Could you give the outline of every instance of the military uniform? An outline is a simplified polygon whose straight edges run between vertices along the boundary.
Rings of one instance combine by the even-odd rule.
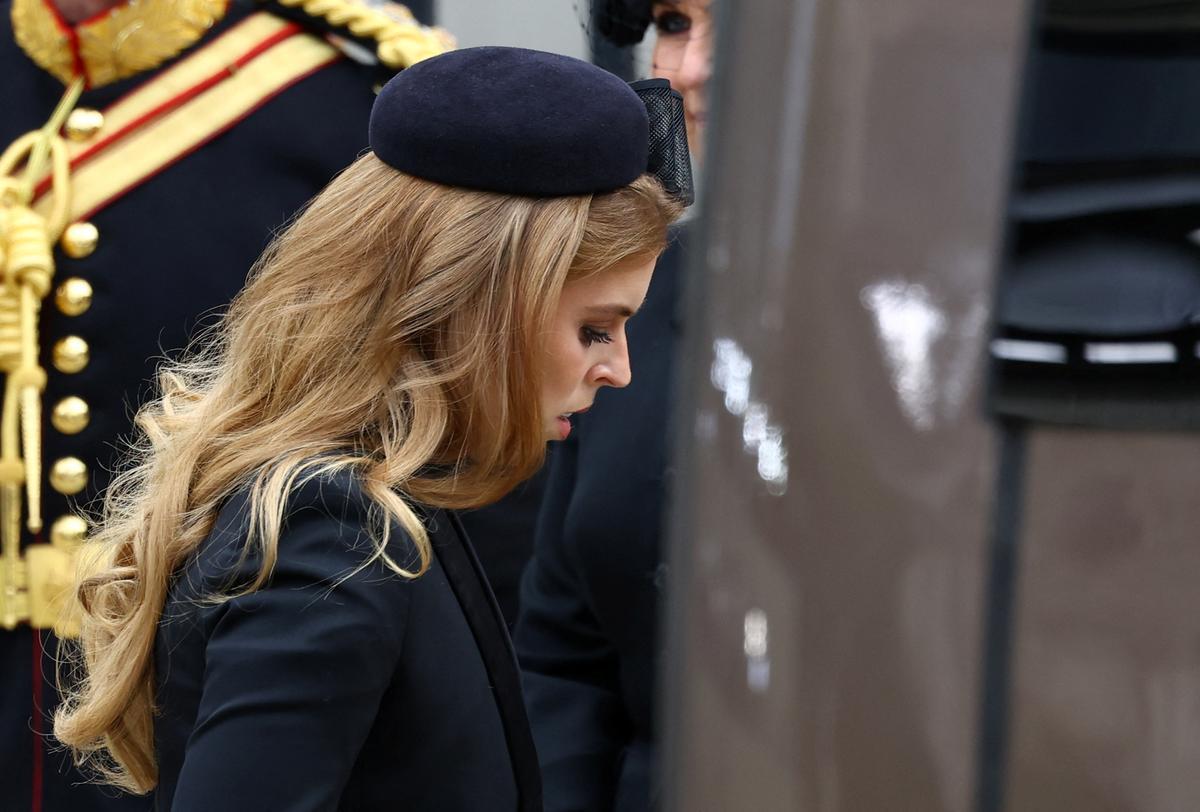
[[[376,51],[385,72],[448,48],[448,38],[405,17],[356,3],[256,5],[238,0],[140,0],[69,27],[45,0],[0,0],[0,146],[15,144],[0,167],[9,178],[0,189],[0,246],[8,263],[0,306],[0,364],[8,381],[0,472],[5,540],[0,599],[0,810],[146,809],[148,801],[85,785],[49,737],[55,703],[53,658],[58,632],[70,635],[72,622],[63,608],[74,566],[74,551],[86,540],[88,524],[80,507],[105,488],[119,438],[131,430],[130,415],[147,394],[158,357],[179,347],[236,293],[273,231],[366,147],[366,124],[381,66],[346,57],[354,39]],[[62,136],[49,147],[46,172],[25,178],[33,150],[15,142],[47,124],[61,96],[78,83],[83,95],[64,99]],[[57,245],[42,258],[30,222]],[[21,180],[33,191],[22,199]]]

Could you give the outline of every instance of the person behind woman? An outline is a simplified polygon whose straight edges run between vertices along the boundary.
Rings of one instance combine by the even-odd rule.
[[[661,554],[667,493],[672,382],[676,375],[685,235],[682,230],[658,263],[643,311],[631,326],[631,360],[638,379],[618,398],[599,396],[590,412],[577,418],[576,432],[551,452],[546,491],[537,526],[533,555],[522,581],[515,637],[529,716],[542,768],[546,812],[642,812],[656,806],[656,666],[660,659],[657,620],[663,574]],[[709,0],[597,0],[606,4],[602,31],[619,45],[638,40],[652,23],[655,31],[654,73],[682,92],[690,145],[695,149],[703,138],[714,29]]]
[[[56,717],[55,735],[121,788],[154,795],[163,810],[540,810],[538,772],[507,633],[452,510],[494,500],[541,465],[545,442],[569,434],[568,414],[588,408],[597,390],[630,383],[624,324],[640,306],[669,224],[681,207],[647,169],[664,146],[648,145],[649,122],[664,105],[579,60],[521,49],[477,48],[432,58],[403,72],[383,89],[372,113],[369,151],[326,188],[268,250],[215,333],[193,357],[160,370],[161,397],[140,412],[141,457],[111,488],[97,537],[98,572],[81,582],[83,676]]]

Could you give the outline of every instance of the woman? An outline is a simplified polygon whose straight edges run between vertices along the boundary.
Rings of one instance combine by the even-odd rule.
[[[602,34],[615,45],[628,46],[641,42],[648,28],[653,27],[655,37],[651,53],[653,76],[667,78],[683,98],[689,143],[694,158],[700,160],[707,117],[709,81],[712,75],[714,39],[716,20],[713,0],[595,0],[600,6],[597,19]]]
[[[477,48],[436,57],[403,72],[383,89],[372,112],[369,152],[329,186],[270,248],[211,340],[195,358],[162,370],[160,399],[138,416],[144,435],[140,462],[113,484],[98,537],[104,569],[82,583],[84,679],[56,718],[55,734],[119,785],[134,792],[155,791],[159,809],[413,810],[540,809],[540,787],[510,644],[451,509],[493,501],[541,464],[545,440],[566,438],[569,413],[585,410],[601,386],[623,387],[631,380],[623,327],[645,297],[654,260],[680,207],[665,191],[674,181],[644,174],[664,145],[648,145],[648,117],[660,116],[661,93],[649,102],[615,78],[578,60],[520,49]]]
[[[593,409],[576,419],[576,432],[552,450],[545,495],[538,519],[533,555],[522,580],[515,642],[522,669],[522,684],[542,770],[546,812],[644,812],[658,806],[656,677],[662,655],[657,622],[663,582],[664,522],[668,495],[673,380],[677,378],[686,232],[680,228],[671,247],[658,263],[645,305],[630,329],[632,361],[639,378],[617,397],[598,397]],[[682,92],[691,147],[703,139],[714,30],[709,0],[607,0],[603,32],[620,45],[638,40],[652,24],[655,32],[654,73]]]

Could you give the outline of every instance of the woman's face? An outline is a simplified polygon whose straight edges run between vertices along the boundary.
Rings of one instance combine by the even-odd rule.
[[[604,386],[624,387],[630,383],[631,375],[625,325],[645,300],[656,258],[633,259],[605,271],[565,285],[544,346],[542,377],[542,412],[547,440],[563,440],[571,430],[569,415],[586,411],[591,405],[598,390]]]
[[[654,77],[667,79],[683,96],[690,152],[698,161],[701,157],[707,108],[707,87],[711,73],[713,50],[713,22],[711,0],[662,0],[653,3],[651,12],[656,32],[656,39],[653,53]]]

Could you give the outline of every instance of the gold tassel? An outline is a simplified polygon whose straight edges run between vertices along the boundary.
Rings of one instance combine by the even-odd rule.
[[[0,626],[10,629],[29,618],[28,575],[20,547],[22,506],[21,489],[23,484],[28,528],[32,534],[42,530],[41,501],[41,398],[47,375],[39,363],[38,320],[42,301],[49,292],[54,269],[52,246],[65,228],[70,214],[69,158],[59,132],[82,92],[83,82],[81,78],[70,85],[44,128],[20,137],[0,157],[0,268],[4,272],[0,293],[0,369],[6,376],[0,427]],[[52,204],[49,216],[45,219],[30,208],[35,187],[45,172],[50,163]]]

